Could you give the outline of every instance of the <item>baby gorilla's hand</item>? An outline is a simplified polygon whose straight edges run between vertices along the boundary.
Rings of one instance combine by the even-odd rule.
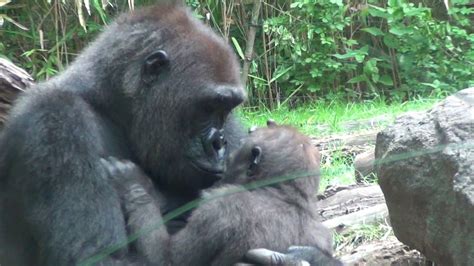
[[[136,164],[128,160],[119,160],[113,157],[106,158],[108,159],[101,158],[100,161],[106,171],[108,180],[109,179],[116,190],[122,201],[122,204],[127,213],[137,209],[138,206],[149,203],[153,200],[149,192],[154,187],[151,181]]]

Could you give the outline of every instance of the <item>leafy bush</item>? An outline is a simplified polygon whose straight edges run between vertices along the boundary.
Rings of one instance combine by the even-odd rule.
[[[432,96],[440,97],[457,90],[474,85],[474,37],[473,26],[474,10],[467,0],[453,0],[448,12],[442,1],[406,0],[359,0],[353,1],[331,0],[265,0],[262,5],[261,19],[254,49],[254,58],[250,70],[248,89],[251,96],[250,104],[267,106],[271,109],[283,105],[292,106],[301,102],[323,99],[352,101],[379,98],[385,100],[406,100],[416,97]],[[149,0],[124,1],[84,0],[55,1],[45,0],[36,1],[26,0],[3,5],[0,10],[1,18],[7,18],[0,32],[0,54],[18,62],[38,79],[47,78],[64,68],[116,13],[129,9],[132,2],[139,6],[154,2]],[[186,0],[188,4],[195,10],[195,14],[227,39],[241,57],[246,44],[252,1]],[[22,24],[27,30],[17,27]],[[114,6],[106,5],[112,1]]]
[[[474,84],[473,74],[474,70],[474,36],[469,15],[473,14],[474,9],[462,6],[460,2],[451,9],[449,20],[441,20],[432,17],[431,8],[401,0],[379,1],[360,1],[325,0],[319,1],[297,0],[281,11],[279,15],[265,20],[263,29],[266,35],[271,36],[273,42],[271,48],[276,55],[274,60],[278,62],[275,75],[282,71],[286,72],[278,81],[284,96],[290,96],[296,88],[300,88],[299,95],[307,95],[319,98],[371,99],[378,96],[387,99],[405,100],[417,96],[441,96]],[[258,80],[254,80],[254,87],[262,86]]]

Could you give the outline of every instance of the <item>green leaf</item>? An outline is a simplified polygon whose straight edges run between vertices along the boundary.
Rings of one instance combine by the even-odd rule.
[[[384,85],[389,86],[393,86],[393,82],[392,78],[388,75],[383,75],[379,78],[378,82]]]
[[[275,81],[279,78],[285,74],[294,67],[292,66],[289,67],[281,71],[274,72],[277,74],[268,82],[271,83]]]
[[[369,49],[368,45],[365,45],[365,46],[357,50],[350,50],[345,54],[333,54],[333,56],[339,59],[346,59],[354,57],[358,63],[362,63],[365,58],[365,57],[368,53],[368,49]]]
[[[234,46],[237,51],[237,52],[242,60],[244,60],[245,57],[241,48],[237,40],[233,37],[231,37],[232,42]]]
[[[330,0],[330,3],[335,4],[338,6],[342,6],[343,5],[342,0]]]
[[[380,77],[378,73],[374,73],[370,76],[372,77],[372,81],[374,82],[378,82]]]
[[[389,0],[388,3],[389,6],[391,7],[395,7],[399,6],[399,1],[397,0]]]
[[[398,48],[399,46],[398,41],[394,36],[390,34],[386,34],[383,38],[383,41],[385,45],[390,48]]]
[[[390,17],[390,14],[388,14],[387,10],[383,8],[377,6],[371,5],[369,5],[368,11],[371,16],[384,18],[386,19]]]
[[[333,56],[339,59],[347,59],[353,57],[357,56],[355,55],[357,54],[353,51],[350,51],[350,52],[340,55],[342,54],[333,54]]]
[[[384,34],[379,28],[373,27],[368,27],[370,28],[365,28],[361,30],[364,31],[374,36],[380,36]]]
[[[17,22],[5,14],[0,14],[0,24],[1,26],[4,22],[4,20],[9,22],[21,29],[26,31],[28,28],[24,26],[18,22]]]
[[[364,64],[364,68],[363,69],[365,74],[367,75],[371,75],[375,73],[379,74],[378,73],[379,71],[377,67],[377,60],[373,58],[369,60]]]
[[[93,0],[93,5],[96,11],[98,12],[101,19],[104,24],[107,24],[107,16],[105,12],[104,13],[105,7],[103,2],[102,0],[99,4],[99,0]]]
[[[358,63],[362,63],[364,61],[365,57],[365,55],[363,54],[357,54],[355,57],[355,58]]]
[[[347,83],[356,83],[363,82],[367,81],[367,79],[365,75],[360,75],[358,76],[357,76],[349,80]]]
[[[363,47],[359,49],[359,51],[366,55],[368,54],[368,51],[369,47],[370,46],[367,45],[363,46]]]
[[[400,26],[394,26],[390,28],[389,32],[395,35],[400,36],[411,33],[413,33],[413,29],[411,28]]]

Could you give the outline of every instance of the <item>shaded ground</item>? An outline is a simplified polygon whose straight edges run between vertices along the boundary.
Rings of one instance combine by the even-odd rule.
[[[426,259],[416,250],[412,250],[397,240],[393,235],[384,240],[377,240],[365,243],[350,251],[348,250],[344,250],[340,251],[340,258],[345,262],[352,265],[427,265]]]
[[[370,185],[366,184],[355,184],[347,186],[336,186],[328,187],[324,193],[319,196],[318,209],[322,220],[325,225],[333,229],[335,233],[336,245],[335,252],[337,257],[349,265],[428,265],[425,258],[417,251],[411,249],[396,239],[390,226],[384,198],[380,188],[375,184]]]

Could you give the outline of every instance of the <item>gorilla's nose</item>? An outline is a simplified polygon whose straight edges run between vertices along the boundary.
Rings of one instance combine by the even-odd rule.
[[[224,137],[223,130],[219,130],[215,128],[211,128],[207,138],[207,149],[209,154],[217,156],[217,159],[220,160],[224,158],[226,141]]]
[[[246,98],[246,96],[245,92],[242,87],[234,86],[226,86],[222,85],[217,87],[216,92],[216,100],[219,105],[221,105],[227,109],[232,109],[243,102]]]

